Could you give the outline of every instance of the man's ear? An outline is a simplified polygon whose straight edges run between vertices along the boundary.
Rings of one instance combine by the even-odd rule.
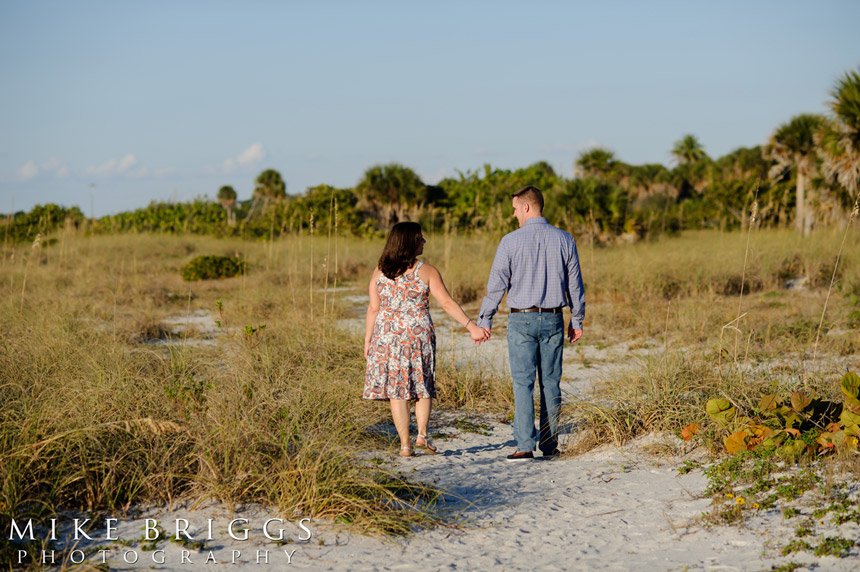
[[[530,204],[528,201],[523,201],[522,204],[522,208],[524,212],[524,213],[528,213],[530,210],[531,205]]]

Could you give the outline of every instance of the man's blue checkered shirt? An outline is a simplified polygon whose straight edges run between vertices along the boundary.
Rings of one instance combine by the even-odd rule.
[[[504,295],[508,293],[507,303],[509,308],[529,308],[534,306],[543,308],[570,307],[573,327],[581,330],[585,312],[584,289],[576,245],[572,235],[551,225],[542,217],[527,219],[522,227],[504,236],[499,245],[490,272],[486,295],[483,300],[477,324],[481,327],[491,327],[493,318]]]

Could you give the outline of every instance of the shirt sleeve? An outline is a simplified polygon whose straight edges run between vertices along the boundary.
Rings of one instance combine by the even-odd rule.
[[[581,330],[585,314],[585,299],[584,286],[581,274],[579,259],[576,244],[571,235],[570,240],[570,255],[567,263],[568,285],[567,283],[569,303],[571,310],[571,323],[574,329]]]
[[[487,293],[482,302],[477,325],[484,328],[492,328],[492,320],[505,293],[510,289],[511,267],[511,259],[504,238],[499,245],[491,268],[487,285]]]

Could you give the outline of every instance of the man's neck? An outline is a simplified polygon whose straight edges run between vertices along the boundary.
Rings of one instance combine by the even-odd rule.
[[[531,223],[531,221],[535,221],[543,218],[542,214],[537,214],[526,217],[523,221],[521,227]]]

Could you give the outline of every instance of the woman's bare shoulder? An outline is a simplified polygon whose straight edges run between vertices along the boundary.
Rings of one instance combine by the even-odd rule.
[[[436,267],[431,264],[427,262],[423,262],[418,270],[419,278],[420,276],[423,281],[428,282],[432,278],[440,275],[439,271]]]

